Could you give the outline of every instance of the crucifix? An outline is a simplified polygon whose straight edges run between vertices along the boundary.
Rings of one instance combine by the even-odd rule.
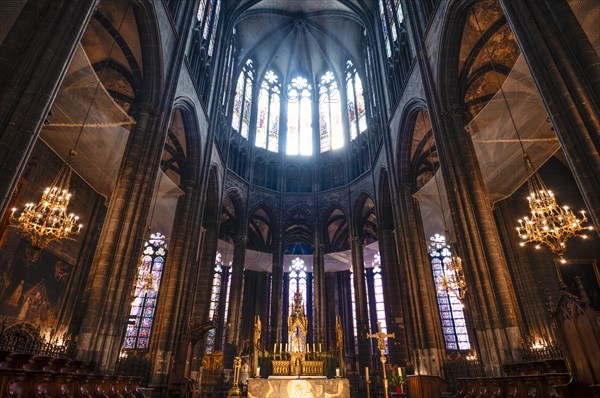
[[[373,334],[367,333],[367,338],[373,338],[377,339],[377,347],[380,352],[380,359],[382,363],[383,372],[384,394],[385,398],[388,398],[388,383],[385,366],[386,361],[385,352],[386,345],[385,338],[392,337],[390,338],[395,338],[395,333],[390,334],[382,333],[381,326],[380,322],[377,322],[378,328],[378,332]]]

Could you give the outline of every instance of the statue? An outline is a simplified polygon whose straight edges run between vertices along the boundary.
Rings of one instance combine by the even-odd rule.
[[[259,314],[255,316],[254,329],[254,335],[253,340],[255,349],[259,349],[260,343],[261,329],[262,327]]]
[[[255,315],[254,330],[253,341],[252,364],[252,368],[253,374],[257,374],[259,369],[258,358],[258,354],[260,347],[260,341],[261,329],[262,327],[259,315]]]
[[[336,348],[339,350],[343,348],[343,331],[341,323],[340,316],[336,316]]]

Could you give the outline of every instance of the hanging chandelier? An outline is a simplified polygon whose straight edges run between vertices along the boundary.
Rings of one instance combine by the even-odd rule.
[[[13,207],[10,219],[11,225],[22,233],[30,238],[32,247],[38,250],[44,249],[53,241],[59,241],[65,239],[70,239],[79,234],[83,224],[78,224],[79,217],[72,213],[68,213],[67,209],[72,196],[69,190],[72,171],[68,161],[62,167],[50,186],[45,189],[38,203],[27,203],[21,213],[17,215],[17,209]]]
[[[526,175],[530,176],[527,181],[529,194],[527,198],[532,218],[526,217],[518,220],[519,224],[516,228],[518,234],[521,239],[520,246],[524,246],[528,243],[535,243],[535,248],[540,249],[542,244],[548,246],[552,252],[557,255],[562,263],[567,263],[563,256],[567,249],[566,244],[569,239],[575,236],[581,236],[584,240],[588,236],[580,233],[585,230],[593,230],[592,226],[581,225],[587,221],[584,211],[580,211],[581,219],[577,217],[568,207],[559,205],[552,191],[548,189],[539,175],[528,155],[502,85],[499,80],[491,50],[488,49],[488,55],[502,98],[507,110],[512,125],[517,137],[525,164]],[[480,37],[484,37],[478,21],[476,13],[472,10],[475,21],[479,30]]]
[[[451,261],[444,263],[445,269],[444,276],[442,276],[442,285],[444,289],[456,295],[456,297],[462,301],[465,297],[467,289],[466,283],[463,271],[461,258],[457,256],[452,256]]]
[[[559,205],[552,191],[547,188],[539,175],[535,171],[529,158],[525,152],[524,157],[527,170],[532,175],[528,180],[529,195],[527,198],[531,215],[518,220],[517,232],[521,239],[520,245],[524,246],[528,243],[535,243],[536,249],[540,249],[541,243],[545,245],[565,263],[566,261],[563,257],[567,248],[566,244],[569,239],[576,236],[586,239],[587,235],[581,233],[587,230],[591,231],[594,227],[582,225],[587,221],[585,211],[581,210],[581,219],[566,206]]]

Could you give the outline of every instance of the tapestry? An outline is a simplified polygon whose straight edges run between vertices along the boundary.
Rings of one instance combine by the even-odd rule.
[[[73,267],[69,264],[47,251],[42,251],[39,255],[39,259],[35,260],[35,252],[26,240],[21,240],[14,256],[0,264],[0,317],[20,322],[28,322],[43,326],[50,326],[54,325]]]

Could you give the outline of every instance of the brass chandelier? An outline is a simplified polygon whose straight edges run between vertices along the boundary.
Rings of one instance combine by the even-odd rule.
[[[548,246],[552,252],[557,255],[562,263],[566,263],[564,257],[567,241],[574,236],[580,236],[584,239],[588,238],[586,234],[579,235],[584,230],[593,230],[592,226],[581,225],[587,221],[584,211],[580,211],[581,219],[577,217],[568,207],[559,205],[552,191],[548,189],[537,172],[525,149],[523,142],[498,75],[491,51],[487,49],[488,55],[498,86],[520,146],[525,164],[529,194],[527,198],[531,217],[524,217],[518,220],[519,224],[516,228],[518,234],[521,239],[520,246],[524,246],[528,243],[535,243],[535,248],[540,249],[542,244]],[[475,11],[471,10],[482,38],[483,36]]]
[[[27,203],[21,213],[17,216],[17,208],[13,208],[10,219],[11,225],[25,235],[30,236],[32,248],[39,250],[46,248],[51,242],[66,239],[71,239],[80,232],[83,224],[78,224],[79,217],[72,213],[68,213],[67,209],[72,196],[69,189],[72,172],[69,162],[63,165],[50,186],[45,189],[38,203]],[[76,153],[71,150],[71,158]]]
[[[592,226],[583,226],[587,219],[584,209],[580,211],[581,219],[566,206],[559,206],[553,192],[547,188],[538,173],[534,171],[531,161],[524,151],[524,158],[527,171],[531,176],[528,180],[529,195],[527,198],[531,215],[518,220],[519,224],[516,228],[518,234],[521,239],[520,245],[524,246],[528,243],[535,243],[538,250],[543,243],[565,263],[564,255],[566,250],[566,243],[571,237],[580,236],[584,239],[588,237],[580,232],[587,230],[593,230]]]

